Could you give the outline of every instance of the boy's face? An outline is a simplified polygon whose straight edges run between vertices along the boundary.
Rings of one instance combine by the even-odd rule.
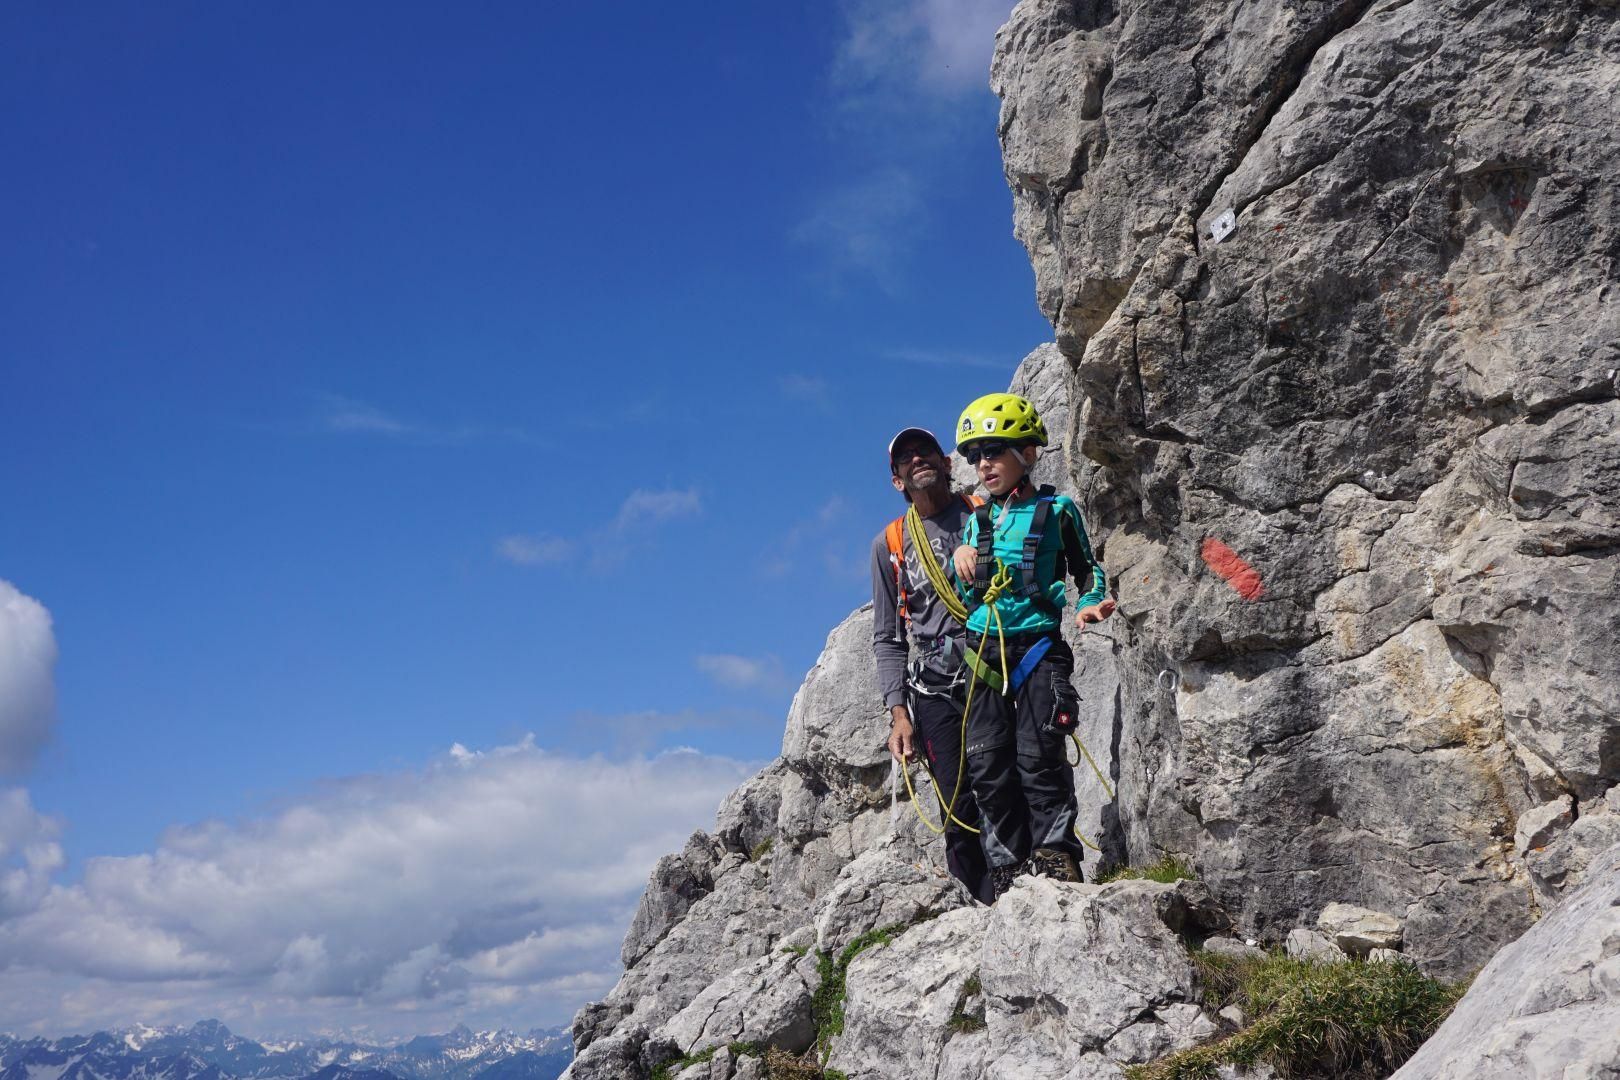
[[[1036,447],[1016,447],[1009,444],[1001,444],[996,453],[984,453],[980,456],[976,466],[980,481],[990,494],[999,497],[1015,489],[1021,482],[1035,459]]]

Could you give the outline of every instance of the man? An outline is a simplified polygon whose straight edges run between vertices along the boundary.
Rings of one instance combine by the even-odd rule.
[[[1107,578],[1092,552],[1077,505],[1048,486],[1035,490],[1027,474],[1048,440],[1044,423],[1026,398],[998,392],[971,402],[958,422],[957,448],[974,467],[990,498],[970,519],[952,559],[967,598],[976,604],[967,619],[968,663],[976,683],[967,724],[967,759],[995,893],[998,897],[1025,870],[1062,880],[1079,881],[1083,849],[1074,832],[1077,810],[1072,771],[1066,756],[1068,736],[1078,727],[1078,696],[1070,683],[1075,657],[1061,635],[1066,576],[1073,575],[1081,594],[1075,602],[1077,623],[1082,629],[1112,615],[1117,605],[1106,597]]]
[[[898,519],[874,539],[871,565],[874,612],[873,648],[881,691],[892,720],[888,748],[903,768],[920,743],[935,783],[944,830],[947,868],[975,897],[988,904],[994,897],[980,838],[963,825],[973,825],[977,815],[968,780],[961,774],[964,706],[963,625],[951,611],[966,615],[960,599],[948,594],[955,584],[949,559],[978,501],[951,492],[949,460],[933,433],[921,428],[905,428],[889,444],[891,481],[917,514]],[[944,581],[947,595],[942,596],[935,583]],[[918,545],[917,523],[925,540]]]

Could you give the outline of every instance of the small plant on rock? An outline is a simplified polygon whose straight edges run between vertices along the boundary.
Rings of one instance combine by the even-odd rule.
[[[1142,867],[1128,866],[1117,866],[1097,879],[1099,884],[1106,884],[1114,881],[1134,879],[1148,880],[1166,884],[1171,884],[1179,880],[1196,880],[1197,876],[1190,864],[1182,857],[1172,854],[1166,854],[1158,860]]]
[[[1205,1004],[1213,1009],[1235,1003],[1252,1019],[1245,1028],[1221,1040],[1126,1069],[1127,1080],[1215,1080],[1222,1065],[1270,1065],[1281,1077],[1331,1077],[1340,1080],[1374,1080],[1396,1070],[1439,1026],[1466,988],[1424,976],[1411,962],[1322,961],[1273,953],[1257,958],[1228,956],[1199,951],[1192,955],[1206,986]]]
[[[827,951],[819,954],[820,983],[812,998],[812,1013],[817,1031],[816,1049],[820,1061],[824,1063],[830,1052],[832,1038],[842,1033],[844,1025],[845,979],[848,966],[857,955],[869,948],[886,945],[906,929],[909,924],[895,924],[867,932],[853,939],[835,960]]]
[[[971,975],[965,981],[953,1014],[947,1019],[947,1025],[954,1033],[969,1033],[982,1030],[986,1027],[985,1009],[982,1001],[973,1009],[967,1008],[973,999],[982,995],[982,985],[978,975]]]

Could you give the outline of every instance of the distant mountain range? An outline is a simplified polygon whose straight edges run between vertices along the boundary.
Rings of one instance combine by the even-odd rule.
[[[443,1035],[419,1036],[397,1046],[378,1046],[326,1038],[262,1043],[236,1036],[217,1020],[205,1020],[187,1028],[136,1028],[49,1040],[42,1038],[22,1039],[0,1033],[0,1080],[556,1080],[572,1059],[572,1041],[567,1029],[519,1034],[505,1031],[474,1032],[462,1025]]]

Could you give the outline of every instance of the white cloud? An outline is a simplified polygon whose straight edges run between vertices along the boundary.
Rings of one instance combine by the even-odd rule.
[[[620,530],[650,523],[698,515],[702,509],[702,501],[699,490],[693,489],[655,491],[638,489],[631,492],[623,502],[613,523]]]
[[[755,658],[732,654],[701,654],[695,657],[696,668],[720,685],[734,689],[751,689],[773,691],[783,688],[787,681],[780,659],[773,655]]]
[[[830,386],[825,379],[815,376],[809,376],[797,373],[789,373],[778,378],[778,388],[785,397],[807,403],[821,409],[829,409],[832,403]]]
[[[417,431],[415,427],[371,405],[339,396],[328,396],[323,399],[320,420],[323,427],[332,432],[381,434],[398,436],[411,434]]]
[[[916,183],[907,169],[890,165],[828,192],[791,233],[792,240],[818,251],[836,281],[852,271],[870,275],[887,287],[893,287],[898,264],[923,216],[923,202]]]
[[[320,394],[316,405],[314,423],[318,430],[337,434],[378,436],[425,445],[455,445],[478,441],[498,441],[529,443],[534,441],[528,432],[517,428],[476,425],[445,425],[404,418],[369,403],[340,395]]]
[[[974,153],[965,139],[993,121],[988,75],[996,31],[1012,11],[1012,0],[846,0],[840,6],[844,30],[829,73],[829,133],[851,159],[839,171],[845,182],[823,193],[799,216],[790,238],[820,253],[834,286],[853,275],[869,276],[889,292],[897,291],[907,269],[905,263],[919,235],[935,225],[929,201],[944,176],[959,169],[964,156]]]
[[[572,554],[573,546],[567,539],[541,534],[531,535],[510,535],[502,537],[496,542],[496,552],[503,559],[517,565],[537,565],[564,561]]]
[[[587,558],[590,569],[601,572],[617,567],[645,542],[644,533],[654,525],[700,515],[703,510],[703,498],[698,488],[653,490],[634,489],[626,496],[611,520],[604,525],[587,531],[575,541],[547,534],[510,534],[497,539],[494,546],[497,557],[516,565],[532,566],[564,562],[579,553]]]
[[[0,919],[34,909],[48,892],[52,878],[65,864],[65,856],[58,842],[61,830],[60,823],[36,812],[27,792],[21,788],[0,792]]]
[[[237,824],[213,822],[171,830],[149,854],[88,859],[80,882],[42,888],[36,880],[0,927],[0,1029],[49,1030],[128,1023],[136,1000],[146,1022],[179,1022],[213,1015],[251,1031],[321,1026],[399,1034],[455,1022],[525,1026],[562,1021],[585,998],[605,992],[616,976],[618,944],[652,863],[710,821],[721,798],[750,772],[742,763],[689,751],[625,760],[557,755],[527,742],[482,753],[459,747],[426,769],[334,781],[270,816]],[[50,834],[24,798],[0,803],[0,844],[14,816],[36,845]]]
[[[986,91],[996,32],[1014,7],[1012,0],[851,0],[844,5],[846,32],[834,67],[834,79],[849,94],[920,94],[952,96],[971,91]]]
[[[829,578],[840,581],[863,578],[867,572],[866,551],[843,524],[848,515],[849,504],[840,496],[832,496],[826,500],[808,517],[793,524],[776,544],[772,545],[758,563],[758,572],[766,578],[781,578],[807,565],[819,566]]]
[[[42,604],[0,579],[0,771],[12,773],[26,771],[50,737],[55,723],[54,669],[58,654],[49,613]]]

